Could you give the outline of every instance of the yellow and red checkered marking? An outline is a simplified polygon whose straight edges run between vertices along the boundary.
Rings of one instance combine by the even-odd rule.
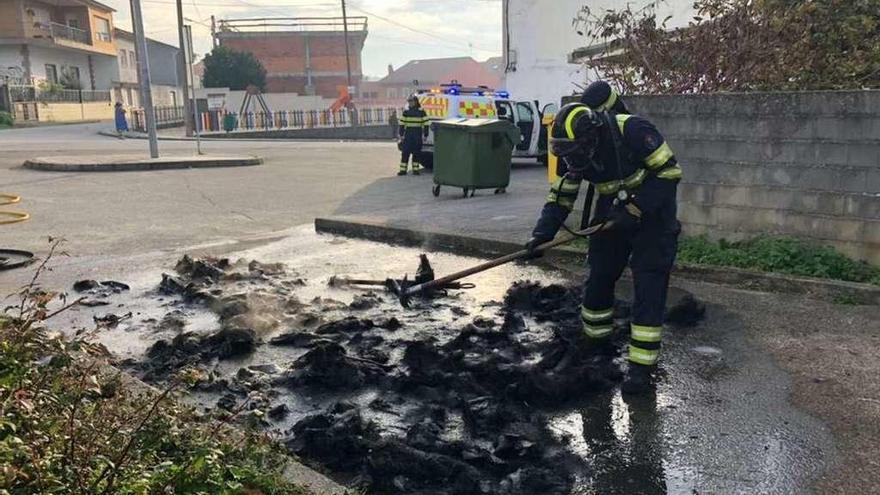
[[[437,96],[429,96],[425,97],[420,97],[419,101],[422,108],[426,113],[428,117],[434,117],[445,118],[447,115],[449,102],[448,98]]]
[[[459,101],[459,115],[463,117],[474,118],[486,118],[493,117],[497,114],[493,103],[489,102],[467,101]]]

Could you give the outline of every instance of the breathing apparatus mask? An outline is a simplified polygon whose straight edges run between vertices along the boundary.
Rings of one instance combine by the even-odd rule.
[[[564,106],[557,114],[550,139],[550,146],[551,152],[566,164],[568,172],[582,176],[588,167],[592,167],[598,171],[603,170],[604,166],[593,158],[599,145],[599,136],[600,130],[606,123],[602,116],[581,104],[573,103]]]

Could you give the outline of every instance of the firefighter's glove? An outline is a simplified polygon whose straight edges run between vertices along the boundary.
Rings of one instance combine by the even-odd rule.
[[[615,205],[604,220],[606,227],[602,230],[613,230],[621,232],[630,232],[635,230],[639,227],[641,220],[641,211],[633,202],[623,204]]]
[[[403,149],[403,141],[402,139],[398,139],[397,142],[397,147],[399,151],[402,151]]]
[[[552,238],[548,239],[543,237],[532,237],[524,246],[525,250],[529,252],[524,259],[529,260],[536,259],[542,257],[544,253],[543,250],[539,250],[539,246],[548,242],[552,240]]]

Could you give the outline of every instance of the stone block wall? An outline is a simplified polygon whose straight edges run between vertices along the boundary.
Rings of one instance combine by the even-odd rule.
[[[634,112],[652,120],[669,141],[683,167],[684,175],[679,194],[680,215],[686,234],[706,233],[715,238],[741,239],[763,234],[791,235],[830,244],[851,256],[880,265],[880,91],[855,91],[654,96],[632,96],[627,100]]]

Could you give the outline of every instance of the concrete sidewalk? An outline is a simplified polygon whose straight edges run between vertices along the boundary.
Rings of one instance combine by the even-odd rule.
[[[31,158],[25,161],[22,167],[36,170],[60,172],[104,172],[161,170],[195,168],[205,168],[247,166],[259,165],[263,163],[262,158],[256,156],[216,155],[182,155],[161,156],[157,158],[146,158],[141,154],[121,154],[117,155],[81,155],[73,156],[67,155]]]

